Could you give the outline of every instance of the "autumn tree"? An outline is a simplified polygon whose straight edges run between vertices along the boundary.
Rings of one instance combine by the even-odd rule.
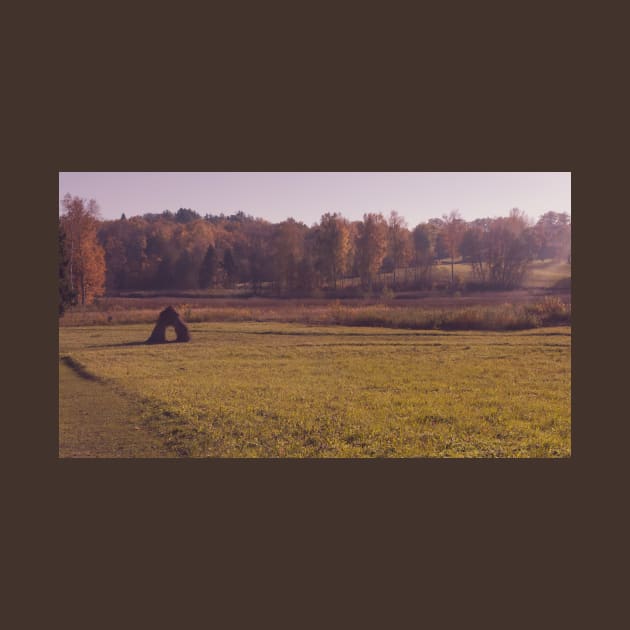
[[[141,289],[190,289],[222,283],[227,289],[238,283],[250,283],[255,293],[270,285],[280,292],[297,290],[311,291],[324,286],[338,287],[347,275],[360,278],[362,286],[371,290],[376,277],[385,270],[395,270],[394,283],[398,282],[398,270],[408,264],[411,254],[415,268],[415,281],[429,286],[434,260],[450,258],[452,282],[454,278],[454,260],[460,253],[464,261],[472,264],[474,278],[498,287],[518,286],[532,256],[550,255],[554,257],[570,255],[570,218],[566,214],[546,213],[534,227],[519,210],[499,219],[479,219],[466,224],[457,214],[429,220],[419,225],[410,233],[402,217],[393,212],[386,221],[382,214],[365,214],[362,221],[348,221],[340,214],[326,214],[310,228],[292,219],[276,224],[240,213],[200,216],[192,210],[180,209],[176,214],[168,211],[105,221],[98,221],[95,203],[68,196],[64,199],[64,212],[60,222],[65,231],[65,250],[69,259],[65,270],[69,288],[74,289],[83,304],[103,290],[93,278],[99,267],[99,244],[105,251],[105,277],[108,290]],[[96,230],[98,241],[95,247],[93,235]]]
[[[357,266],[363,287],[371,290],[375,278],[380,269],[386,253],[388,228],[387,223],[381,213],[365,213],[362,222],[358,224],[356,247]]]
[[[296,287],[300,292],[304,292],[310,295],[317,287],[317,283],[318,275],[313,257],[309,254],[302,257],[298,264],[297,273],[297,280]]]
[[[175,276],[174,261],[170,254],[167,254],[160,259],[157,267],[153,284],[154,287],[160,289],[166,289],[173,288],[175,284]]]
[[[449,253],[445,243],[444,232],[444,222],[442,218],[436,218],[432,218],[427,221],[427,225],[434,236],[433,240],[435,256],[438,260],[442,260],[448,257]]]
[[[247,277],[251,283],[253,292],[258,293],[261,289],[264,282],[270,280],[273,274],[271,267],[271,253],[272,227],[270,223],[260,219],[248,224],[245,229],[246,245],[244,248],[244,253],[247,266]]]
[[[388,221],[388,251],[393,267],[393,283],[396,287],[396,273],[398,268],[405,267],[409,262],[411,255],[411,250],[410,235],[406,220],[395,211],[391,211]]]
[[[347,265],[346,272],[349,277],[356,277],[360,276],[359,271],[357,247],[358,240],[359,236],[359,227],[362,222],[360,221],[352,221],[348,223],[349,235],[349,245],[347,259]]]
[[[145,271],[143,275],[142,288],[172,288],[175,283],[174,263],[178,256],[178,247],[174,237],[175,225],[173,221],[160,218],[155,220],[147,219],[145,214],[146,228],[146,245],[145,252],[147,257]]]
[[[414,264],[416,282],[421,282],[422,285],[426,286],[430,285],[431,279],[431,272],[435,256],[435,251],[434,247],[435,241],[436,231],[434,227],[427,223],[417,224],[413,231]]]
[[[571,223],[570,216],[566,213],[558,213],[550,211],[543,214],[538,220],[535,227],[535,233],[538,240],[539,249],[538,254],[539,259],[567,260],[570,258],[571,244]]]
[[[67,239],[67,250],[69,259],[68,268],[68,277],[71,290],[77,292],[79,302],[83,305],[92,303],[95,297],[103,294],[105,283],[105,262],[104,251],[97,239],[97,233],[99,214],[98,206],[95,200],[86,200],[66,194],[62,201],[63,213],[61,220]]]
[[[299,264],[302,258],[305,226],[292,219],[288,219],[277,226],[274,232],[273,245],[273,263],[277,292],[294,289],[297,285]]]
[[[191,209],[187,208],[180,208],[175,214],[175,221],[178,223],[190,223],[195,221],[201,219],[201,217],[198,213]]]
[[[338,279],[343,276],[346,270],[350,245],[350,235],[348,222],[338,213],[326,213],[321,217],[320,222],[316,229],[315,247],[317,266],[325,280],[329,281],[336,290]]]
[[[487,240],[487,263],[489,280],[498,288],[511,289],[519,286],[522,282],[535,252],[533,231],[525,214],[516,208],[511,210],[509,216],[497,218],[491,221],[488,231]]]
[[[123,234],[126,223],[126,219],[122,219],[118,221],[106,222],[100,229],[98,233],[99,240],[102,244],[105,253],[106,273],[106,285],[108,289],[126,289],[128,285],[129,266],[127,261],[126,250],[126,242]]]
[[[191,289],[197,287],[199,270],[197,266],[190,251],[184,248],[181,251],[174,265],[174,271],[175,287],[179,289]]]
[[[459,253],[459,249],[465,228],[465,224],[458,210],[453,210],[447,215],[442,215],[443,222],[442,233],[444,240],[451,262],[451,285],[454,285],[454,259]]]
[[[108,221],[102,222],[98,231],[98,239],[105,252],[106,276],[106,286],[110,289],[141,288],[147,277],[147,270],[150,265],[148,250],[149,225],[144,218],[136,216],[129,219],[122,219],[118,221]]]
[[[464,261],[471,264],[473,278],[484,284],[488,279],[488,253],[489,231],[493,220],[488,218],[476,219],[466,225],[460,246],[460,252]]]

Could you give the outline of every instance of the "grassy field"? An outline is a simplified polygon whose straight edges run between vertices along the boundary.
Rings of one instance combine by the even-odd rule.
[[[530,270],[526,276],[524,283],[524,287],[558,287],[556,286],[570,287],[571,275],[571,265],[565,262],[549,261],[537,261],[531,264]]]
[[[528,271],[523,281],[523,288],[551,288],[563,281],[570,281],[571,275],[571,264],[564,262],[551,260],[541,261],[537,260],[530,263]],[[432,268],[432,280],[437,283],[449,284],[451,277],[451,265],[449,260],[443,260]],[[471,282],[475,280],[471,264],[456,260],[453,268],[455,278],[461,283]],[[402,269],[397,271],[398,278],[403,281],[414,277],[414,269]],[[390,281],[394,278],[392,273],[382,275]],[[359,279],[352,279],[351,283],[358,283]],[[563,282],[564,286],[567,287],[567,282]]]
[[[107,408],[106,392],[135,402],[139,413],[128,420],[175,455],[200,457],[569,457],[571,452],[570,387],[571,328],[555,327],[513,332],[415,331],[380,328],[305,325],[275,322],[191,323],[191,343],[148,346],[142,343],[150,333],[151,325],[60,327],[60,354],[86,375],[95,377],[101,389],[92,404],[97,408]],[[60,382],[60,417],[63,411],[69,392]]]

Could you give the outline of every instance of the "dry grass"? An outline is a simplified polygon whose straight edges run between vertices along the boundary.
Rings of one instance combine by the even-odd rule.
[[[517,330],[553,325],[571,325],[571,303],[559,297],[546,297],[532,302],[517,302],[468,301],[464,298],[450,298],[443,303],[427,300],[389,300],[385,302],[341,301],[312,300],[305,302],[278,300],[243,301],[236,305],[231,301],[209,306],[197,303],[177,303],[173,305],[187,323],[218,322],[278,322],[320,325],[371,326],[416,329],[467,330]],[[63,326],[80,326],[154,323],[163,303],[146,306],[148,300],[137,300],[122,304],[110,303],[107,308],[74,309],[68,312],[59,323]],[[142,307],[133,309],[134,302]]]
[[[546,326],[571,325],[571,307],[558,298],[550,297],[532,305],[518,305],[507,303],[498,305],[440,309],[393,309],[386,305],[375,306],[362,309],[355,309],[339,306],[334,313],[334,323],[349,326],[380,326],[409,329],[468,330],[518,330],[535,328]]]

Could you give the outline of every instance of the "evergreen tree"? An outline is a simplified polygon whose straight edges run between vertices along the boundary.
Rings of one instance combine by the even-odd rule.
[[[169,289],[174,288],[175,282],[174,269],[174,265],[171,257],[167,253],[161,260],[158,265],[155,278],[157,288],[162,289]]]
[[[175,263],[174,271],[176,288],[181,289],[188,289],[195,288],[198,279],[195,275],[195,266],[193,258],[188,250],[184,249],[181,252]]]
[[[215,285],[218,271],[218,259],[216,249],[211,243],[207,249],[206,253],[201,265],[199,272],[199,287],[205,289]]]
[[[222,265],[224,274],[224,284],[225,288],[229,288],[233,287],[236,279],[237,273],[237,267],[231,249],[227,248],[224,252]]]

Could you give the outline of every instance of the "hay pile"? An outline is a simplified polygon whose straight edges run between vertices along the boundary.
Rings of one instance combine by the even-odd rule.
[[[173,307],[169,306],[161,312],[151,335],[146,343],[154,344],[155,343],[167,343],[165,333],[167,327],[171,326],[175,329],[176,335],[176,342],[188,342],[191,338],[187,327]]]

